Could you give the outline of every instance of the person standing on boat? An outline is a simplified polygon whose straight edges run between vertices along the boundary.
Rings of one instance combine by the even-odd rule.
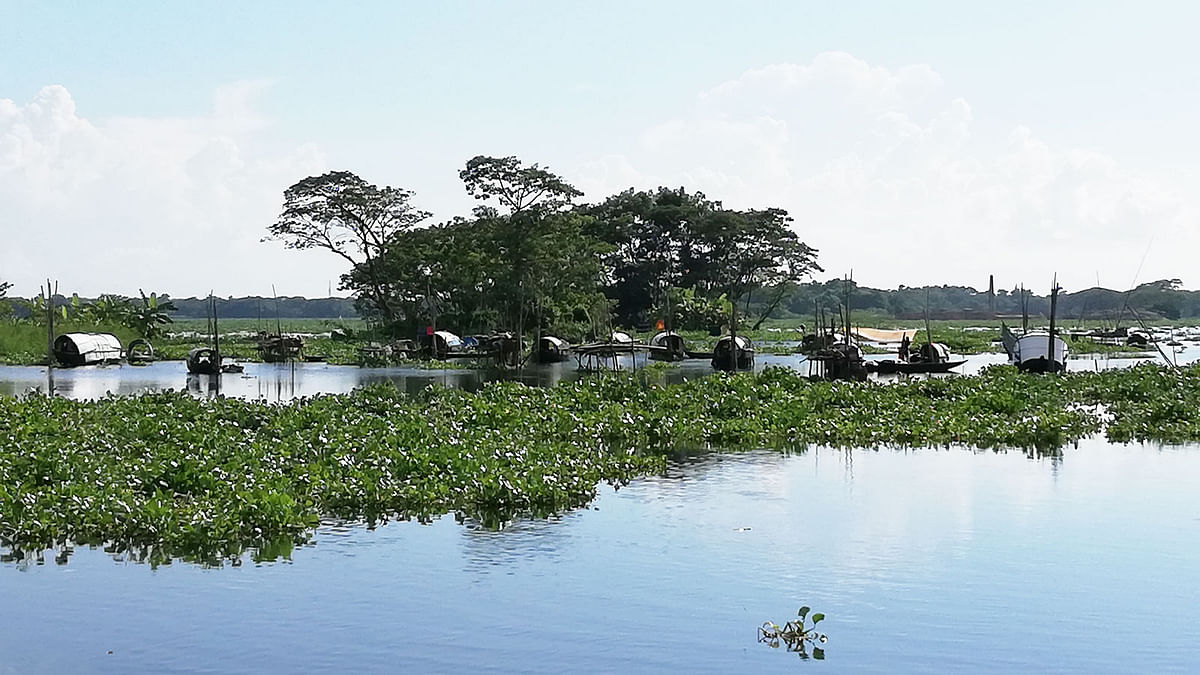
[[[902,362],[908,362],[909,350],[910,342],[906,333],[902,338],[898,351],[899,360]]]

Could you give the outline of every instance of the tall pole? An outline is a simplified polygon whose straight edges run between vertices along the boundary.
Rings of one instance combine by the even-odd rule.
[[[215,296],[210,295],[210,302],[212,315],[213,342],[218,375],[220,373],[221,359],[219,340],[219,330],[217,314],[217,302]]]
[[[989,310],[993,320],[995,317],[995,300],[994,279],[994,275],[989,275]]]
[[[1055,274],[1052,284],[1050,303],[1050,319],[1047,344],[1047,367],[1052,369],[1055,362],[1055,337],[1054,339],[1056,305],[1058,290],[1056,275]],[[1065,362],[1063,365],[1065,371]]]
[[[45,294],[46,298],[47,324],[48,332],[48,349],[47,353],[48,357],[48,367],[53,369],[54,365],[53,342],[54,344],[54,319],[53,292],[50,279],[47,278],[46,290]]]
[[[730,302],[731,306],[730,323],[730,339],[729,352],[730,370],[735,371],[737,367],[736,356],[737,350],[736,333],[736,298],[732,298],[732,286],[730,292]]]

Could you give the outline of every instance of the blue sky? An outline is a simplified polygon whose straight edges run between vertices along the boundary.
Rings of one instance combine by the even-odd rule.
[[[989,270],[1006,282],[1045,285],[1056,270],[1069,288],[1128,285],[1147,250],[1141,281],[1173,276],[1199,287],[1179,243],[1194,243],[1200,135],[1194,131],[1200,95],[1192,80],[1200,52],[1193,35],[1200,9],[1192,3],[447,2],[443,3],[0,3],[0,179],[0,231],[11,244],[0,250],[0,274],[28,294],[49,274],[82,294],[155,288],[173,293],[261,293],[273,281],[284,293],[323,294],[342,269],[337,259],[258,242],[288,183],[333,167],[416,191],[418,204],[445,218],[470,210],[456,172],[474,154],[512,154],[550,166],[598,200],[627,186],[683,185],[738,206],[784,206],[829,271],[881,286],[943,282],[982,286]],[[88,233],[49,256],[46,230]],[[191,250],[214,254],[205,266],[178,264]],[[931,238],[937,243],[880,252],[890,242]],[[1031,241],[1048,242],[1035,256],[1023,252]]]

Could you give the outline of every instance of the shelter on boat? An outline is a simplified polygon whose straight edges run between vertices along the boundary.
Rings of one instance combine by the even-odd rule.
[[[629,334],[618,331],[613,331],[610,336],[610,342],[617,344],[633,344],[634,340]]]
[[[186,365],[188,373],[193,374],[204,374],[211,375],[220,373],[220,365],[218,356],[215,349],[204,347],[206,348],[196,348],[189,350],[186,360]]]
[[[933,343],[927,342],[918,346],[905,357],[903,348],[899,359],[870,360],[864,361],[864,367],[869,372],[877,372],[881,374],[915,374],[946,373],[965,363],[965,359],[951,360],[949,347],[942,343]]]
[[[62,366],[70,367],[94,364],[119,362],[122,357],[122,347],[118,338],[112,334],[102,333],[68,333],[60,335],[54,340],[52,349],[55,360]]]
[[[461,337],[449,331],[440,330],[428,335],[424,336],[422,345],[429,353],[432,358],[439,359],[447,358],[451,354],[457,354],[465,351],[465,343]]]
[[[856,344],[841,342],[820,350],[809,358],[810,370],[810,377],[828,380],[855,380],[862,381],[867,379],[867,368],[860,349]]]
[[[649,342],[651,349],[649,354],[651,359],[662,361],[676,361],[685,359],[688,355],[683,337],[672,331],[662,331],[652,336]]]
[[[900,342],[906,338],[910,341],[914,339],[918,329],[885,330],[860,327],[855,327],[852,331],[852,335],[857,338],[873,342],[882,343]]]
[[[300,358],[303,348],[303,341],[299,336],[259,333],[257,340],[257,349],[263,361],[267,363],[280,363]]]
[[[565,361],[569,358],[570,345],[566,341],[554,336],[542,336],[539,341],[536,356],[538,362],[545,363],[553,363]]]
[[[1009,355],[1018,369],[1026,372],[1045,373],[1049,372],[1054,373],[1064,371],[1068,352],[1068,347],[1065,341],[1056,335],[1052,337],[1047,331],[1034,331],[1016,338],[1015,350]]]
[[[755,351],[753,344],[748,338],[739,335],[735,338],[726,334],[718,340],[714,347],[711,363],[714,369],[729,371],[749,369],[753,367]]]

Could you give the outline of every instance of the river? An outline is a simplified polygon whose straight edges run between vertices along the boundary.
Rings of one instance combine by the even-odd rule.
[[[508,672],[551,673],[671,672],[1006,672],[1195,672],[1200,666],[1194,611],[1200,603],[1200,508],[1193,487],[1200,482],[1200,447],[1117,446],[1091,439],[1054,457],[952,449],[715,453],[677,458],[664,475],[641,479],[617,491],[606,487],[592,505],[549,520],[521,520],[498,532],[445,517],[427,525],[398,521],[376,528],[329,524],[286,561],[212,569],[181,563],[152,568],[90,549],[76,550],[63,563],[27,561],[0,564],[0,673]],[[825,614],[826,660],[819,665],[756,642],[756,626],[789,620],[803,604]]]

